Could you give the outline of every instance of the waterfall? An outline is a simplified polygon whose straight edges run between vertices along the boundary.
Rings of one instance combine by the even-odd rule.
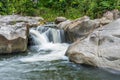
[[[49,43],[65,43],[66,40],[65,39],[64,31],[62,30],[60,30],[48,27],[40,26],[36,27],[38,28],[32,28],[30,31],[30,35],[29,40],[30,38],[29,43],[31,45],[43,45]]]
[[[42,26],[42,27],[40,26],[36,28],[32,28],[30,31],[30,42],[32,43],[31,45],[31,49],[38,52],[35,53],[35,54],[29,57],[21,59],[20,60],[24,62],[28,62],[39,61],[49,61],[62,59],[66,59],[68,58],[64,55],[69,45],[66,43],[65,44],[65,40],[64,31],[62,30],[60,30],[52,28]]]
[[[34,43],[40,45],[48,43],[48,39],[47,39],[46,35],[42,34],[39,33],[39,31],[32,29],[31,28],[30,33],[32,36],[34,40]]]
[[[50,42],[57,43],[61,43],[65,42],[64,30],[63,32],[63,30],[53,29],[55,28],[43,27],[38,27],[37,29],[41,34],[45,34],[47,37],[49,41]]]

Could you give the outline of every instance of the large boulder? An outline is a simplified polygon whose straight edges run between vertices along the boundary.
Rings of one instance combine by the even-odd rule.
[[[82,64],[86,64],[90,65],[104,68],[108,68],[116,70],[119,70],[120,72],[120,19],[117,20],[103,27],[101,27],[95,30],[90,34],[89,35],[88,37],[83,40],[78,40],[71,45],[66,52],[66,54],[69,58],[72,61],[76,63]]]
[[[66,18],[62,18],[60,17],[56,18],[56,22],[57,20],[58,22],[57,28],[62,29],[66,32],[66,36],[68,41],[73,42],[77,40],[79,38],[83,39],[87,37],[93,30],[99,27],[101,27],[110,23],[119,18],[120,18],[120,13],[117,9],[110,11],[108,11],[102,15],[104,16],[98,19],[91,20],[88,16],[84,16],[75,20],[70,20],[72,21],[68,20],[64,19]],[[59,21],[60,19],[60,23]]]
[[[10,53],[23,52],[25,52],[27,50],[28,38],[28,34],[29,30],[26,24],[22,23],[18,23],[14,25],[6,25],[4,24],[0,25],[0,54],[5,54],[8,53],[6,54]]]
[[[0,54],[11,53],[21,52],[25,52],[27,49],[28,42],[29,28],[32,27],[36,27],[42,23],[39,22],[43,21],[43,18],[39,17],[31,17],[27,16],[13,15],[6,15],[4,16],[0,16]]]
[[[99,27],[99,22],[98,21],[90,20],[90,18],[86,16],[82,17],[72,21],[67,20],[63,22],[62,22],[56,26],[61,29],[63,29],[66,33],[66,34],[68,41],[74,42],[75,41],[79,38],[83,39],[84,38],[88,36],[88,34],[90,34],[95,28]]]

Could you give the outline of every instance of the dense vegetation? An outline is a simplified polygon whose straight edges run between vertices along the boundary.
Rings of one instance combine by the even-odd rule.
[[[52,20],[54,17],[59,16],[64,16],[68,18],[76,18],[81,16],[86,15],[90,16],[92,18],[101,17],[102,13],[108,10],[119,9],[120,11],[120,0],[0,0],[0,14],[3,15],[12,14],[16,14],[32,16],[41,16],[47,19],[48,19]]]

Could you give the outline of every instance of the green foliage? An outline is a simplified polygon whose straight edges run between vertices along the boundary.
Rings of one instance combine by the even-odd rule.
[[[68,18],[72,18],[72,19],[80,17],[84,15],[87,15],[91,17],[92,18],[101,17],[104,12],[108,10],[119,9],[120,11],[120,0],[0,0],[0,13],[1,15],[16,14],[32,16],[42,16],[46,18],[50,18],[52,21],[54,17],[59,16],[64,16]]]

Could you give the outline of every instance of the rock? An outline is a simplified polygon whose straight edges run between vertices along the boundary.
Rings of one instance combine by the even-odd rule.
[[[65,30],[66,26],[70,24],[72,21],[68,20],[67,20],[63,22],[62,22],[57,25],[57,28]]]
[[[67,35],[69,40],[72,42],[76,41],[79,37],[80,38],[82,39],[88,36],[88,34],[90,34],[93,30],[99,26],[99,24],[98,23],[94,21],[89,19],[89,17],[85,16],[84,17],[77,19],[71,22],[64,27],[65,32],[66,30],[66,35]]]
[[[117,10],[119,9],[115,9],[112,11],[114,20],[115,20],[119,18],[120,18],[120,12]]]
[[[83,16],[85,17],[82,17],[73,21],[68,25],[67,24],[66,29],[71,30],[75,28],[77,28],[82,27],[79,25],[83,23],[83,25],[85,21],[86,22],[90,20],[91,19],[87,16]]]
[[[115,9],[111,11],[107,11],[107,12],[103,14],[103,17],[99,19],[101,27],[102,26],[103,26],[110,23],[119,18],[120,18],[120,12],[116,9]]]
[[[103,14],[103,18],[104,17],[109,20],[115,20],[119,18],[120,18],[120,13],[118,9],[115,9],[111,11],[107,11],[107,12]]]
[[[36,27],[41,24],[39,23],[44,20],[42,19],[44,18],[38,17],[31,17],[27,16],[13,15],[7,15],[5,16],[0,16],[0,54],[12,53],[21,52],[25,52],[27,49],[29,30],[30,27]]]
[[[99,19],[100,25],[101,26],[103,26],[108,24],[112,22],[113,20],[108,19],[105,17],[103,17]]]
[[[58,24],[62,22],[68,20],[64,17],[58,17],[55,19],[55,23]]]
[[[0,24],[13,25],[17,23],[19,23],[23,22],[28,24],[30,28],[31,27],[35,27],[41,24],[39,23],[44,20],[42,17],[31,17],[27,16],[13,15],[7,15],[5,16],[0,16]]]
[[[16,23],[18,24],[10,25],[6,25],[4,24],[0,25],[0,54],[12,53],[25,52],[27,50],[28,38],[28,34],[29,30],[25,23]]]
[[[82,64],[86,64],[99,67],[110,69],[116,70],[120,71],[120,46],[119,48],[120,44],[120,19],[117,19],[117,20],[103,27],[101,27],[95,30],[90,34],[89,35],[88,37],[82,40],[78,40],[71,45],[66,52],[66,54],[69,58],[72,61],[76,63]]]
[[[113,20],[114,18],[113,17],[113,13],[111,11],[107,11],[107,12],[103,14],[103,18],[104,17],[109,20]]]
[[[62,29],[66,32],[65,33],[67,41],[72,42],[76,41],[79,37],[80,38],[82,39],[88,36],[88,34],[89,34],[96,28],[100,27],[100,20],[95,19],[97,20],[89,20],[91,19],[87,16],[83,16],[85,17],[82,17],[72,21],[68,20],[65,21],[58,24],[57,27],[57,28]]]

